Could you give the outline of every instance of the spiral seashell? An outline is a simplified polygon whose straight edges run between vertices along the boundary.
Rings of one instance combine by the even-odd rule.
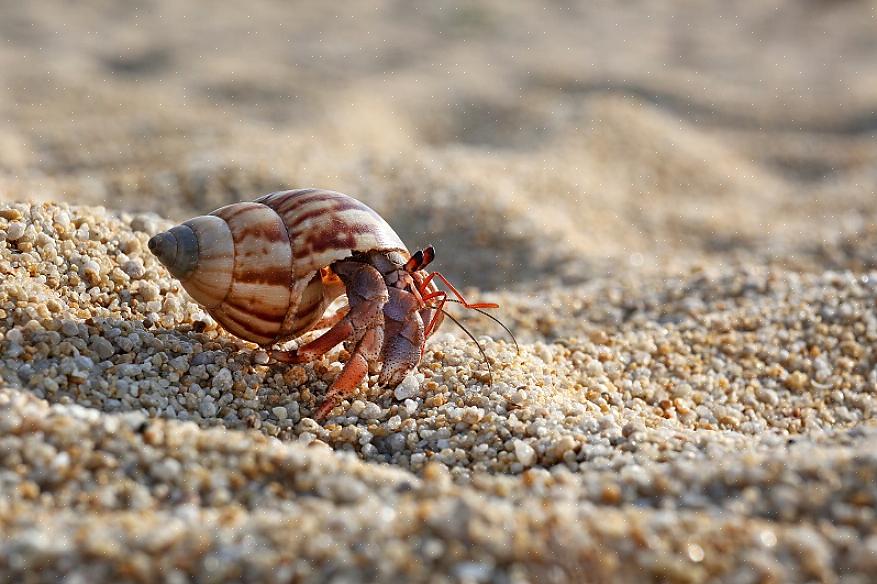
[[[411,255],[396,233],[377,213],[361,202],[341,193],[315,189],[304,189],[271,193],[251,202],[231,204],[204,216],[196,217],[150,239],[149,248],[182,284],[185,290],[225,328],[240,338],[265,346],[295,338],[312,327],[332,301],[345,292],[344,287],[328,267],[357,253],[397,253],[404,262]]]

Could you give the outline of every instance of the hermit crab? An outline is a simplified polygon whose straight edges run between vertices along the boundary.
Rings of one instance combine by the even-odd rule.
[[[469,303],[442,274],[424,270],[436,256],[432,245],[411,254],[390,225],[366,204],[341,193],[313,188],[270,193],[252,202],[235,203],[187,221],[149,239],[149,249],[182,284],[186,291],[232,334],[267,348],[299,337],[308,331],[329,328],[325,333],[291,351],[269,350],[269,356],[282,363],[302,363],[314,360],[344,341],[350,349],[350,357],[330,386],[314,417],[322,420],[372,372],[379,372],[378,384],[395,388],[422,359],[424,343],[443,321],[445,301],[456,302],[475,310],[498,307],[491,303]],[[346,295],[346,306],[326,315],[327,309],[341,295]],[[436,279],[442,281],[456,299],[436,287]]]

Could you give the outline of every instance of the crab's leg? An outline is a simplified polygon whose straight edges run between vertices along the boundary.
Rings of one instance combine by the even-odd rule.
[[[434,309],[434,314],[427,324],[424,335],[427,339],[431,335],[437,323],[441,322],[443,309],[448,295],[443,291],[439,291],[428,296],[429,300],[438,298],[438,304],[432,306]]]
[[[349,312],[349,306],[343,306],[331,314],[323,317],[312,326],[310,330],[317,330],[329,328],[333,326],[343,319]]]
[[[349,307],[343,307],[331,315],[320,320],[313,326],[312,331],[332,327],[320,336],[308,343],[290,351],[274,350],[268,352],[271,357],[280,362],[293,364],[304,363],[319,358],[338,344],[348,339],[354,332],[353,326],[349,321],[345,322],[344,318],[349,314]]]
[[[368,373],[370,363],[380,360],[384,337],[384,321],[383,308],[390,297],[382,275],[371,265],[353,261],[342,261],[333,265],[333,270],[343,281],[347,290],[349,310],[336,324],[320,337],[291,352],[274,351],[271,356],[286,362],[302,362],[318,358],[340,342],[350,339],[356,344],[351,356],[329,388],[323,402],[314,414],[315,419],[320,420],[327,416],[345,395],[352,393]]]
[[[420,362],[424,337],[424,325],[419,313],[420,303],[416,296],[409,292],[398,288],[389,288],[390,299],[384,307],[385,335],[383,350],[383,363],[379,378],[379,384],[390,387],[398,385],[413,368]]]
[[[383,327],[375,327],[367,329],[362,338],[345,364],[342,370],[329,387],[322,403],[314,414],[314,419],[319,421],[325,418],[345,396],[351,394],[367,375],[369,368],[369,363],[376,360],[380,357],[383,340]]]
[[[353,325],[349,319],[344,318],[317,338],[293,350],[287,351],[273,350],[268,353],[273,359],[285,363],[295,364],[304,363],[317,359],[337,345],[351,337],[355,330]]]
[[[339,262],[337,269],[344,270],[347,277],[341,276],[347,287],[349,308],[330,329],[315,339],[291,351],[274,350],[269,353],[272,358],[285,363],[304,363],[317,359],[342,342],[351,338],[358,341],[367,329],[376,326],[383,326],[383,316],[382,309],[388,298],[387,288],[382,276],[376,269],[369,265],[357,262]],[[345,264],[354,264],[345,270]]]

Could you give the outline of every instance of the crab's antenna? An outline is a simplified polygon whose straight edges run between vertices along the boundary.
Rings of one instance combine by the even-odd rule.
[[[430,293],[426,293],[435,278],[440,279],[458,299],[456,301],[468,309],[473,309],[498,308],[500,305],[493,303],[470,303],[463,296],[440,272],[432,272],[423,279],[417,286],[417,290],[421,297],[421,301],[425,303],[437,299],[437,305],[432,306],[437,312],[426,328],[426,336],[429,336],[437,321],[438,312],[444,312],[443,307],[445,302],[451,300],[446,292],[442,290],[437,290]],[[427,257],[431,261],[434,256],[431,246],[427,248]]]
[[[466,333],[466,334],[475,344],[481,353],[487,366],[490,380],[488,384],[492,385],[493,381],[492,368],[489,360],[483,348],[474,335],[469,331],[455,318],[447,312],[443,310],[440,310]]]
[[[432,272],[421,279],[417,279],[416,292],[421,302],[433,309],[435,313],[425,328],[424,337],[428,337],[436,326],[440,314],[446,315],[459,326],[474,340],[471,334],[460,323],[444,310],[444,303],[450,301],[458,303],[468,309],[472,309],[484,314],[499,324],[511,337],[518,351],[518,344],[512,333],[505,325],[489,314],[484,313],[482,309],[500,307],[494,303],[470,303],[444,275],[439,272]],[[435,258],[435,250],[431,244],[422,250],[417,250],[404,265],[403,269],[412,274],[426,268]],[[437,289],[432,283],[435,278],[440,279],[456,297],[456,300],[450,298],[447,292]],[[426,304],[435,299],[436,304]],[[428,292],[431,284],[434,292]]]
[[[518,343],[512,331],[500,320],[489,313],[477,307],[470,308],[485,316],[496,323],[506,331],[514,343],[517,352],[520,351]],[[445,297],[443,301],[463,304],[461,301]]]
[[[439,278],[460,301],[467,309],[478,308],[497,308],[500,306],[495,303],[469,303],[465,298],[444,275],[437,271],[429,274],[419,286],[424,302],[441,294],[443,292],[436,292],[427,295],[423,295],[434,278]]]

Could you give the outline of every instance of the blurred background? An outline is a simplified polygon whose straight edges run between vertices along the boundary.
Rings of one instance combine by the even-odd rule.
[[[178,220],[277,189],[313,186],[340,190],[363,199],[384,215],[411,247],[436,244],[439,267],[459,283],[490,289],[569,283],[626,270],[673,272],[704,263],[776,263],[802,270],[873,268],[877,238],[877,2],[866,0],[602,2],[408,2],[400,0],[353,3],[254,1],[243,3],[165,0],[146,2],[18,2],[0,1],[0,193],[3,200],[59,200],[128,211],[149,211]]]

